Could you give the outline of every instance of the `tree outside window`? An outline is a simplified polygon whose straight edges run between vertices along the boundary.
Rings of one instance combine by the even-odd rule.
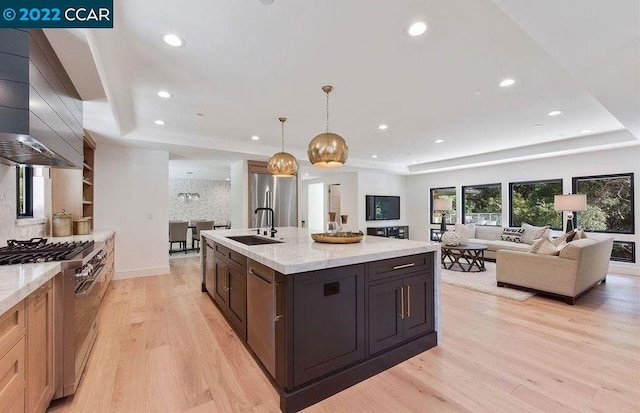
[[[22,165],[16,166],[16,189],[17,211],[17,218],[29,218],[33,217],[33,169],[34,168]]]
[[[442,211],[437,211],[433,210],[434,200],[440,198],[452,199],[452,210],[447,212],[445,216],[446,222],[448,224],[455,224],[457,215],[457,208],[456,187],[445,187],[443,188],[431,188],[430,191],[431,219],[431,224],[440,224],[442,219]]]
[[[554,210],[554,195],[562,194],[562,179],[509,183],[510,197],[510,226],[521,226],[523,222],[533,225],[540,226],[550,225],[551,229],[562,230],[562,212],[558,212]]]
[[[634,202],[633,173],[622,174],[582,177],[573,177],[572,184],[574,193],[585,194],[587,198],[587,211],[576,213],[578,225],[588,231],[599,232],[634,234]]]
[[[478,225],[497,226],[501,226],[502,204],[501,183],[494,184],[467,186],[463,186],[462,189],[464,210],[463,223],[475,223]]]

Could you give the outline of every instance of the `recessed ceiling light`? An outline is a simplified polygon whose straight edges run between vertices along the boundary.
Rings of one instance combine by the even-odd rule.
[[[438,139],[433,142],[438,144],[440,143],[442,143],[445,141],[442,139]]]
[[[560,110],[556,110],[549,112],[548,115],[551,116],[555,116],[559,115],[564,112]]]
[[[176,47],[181,47],[185,45],[185,42],[181,38],[174,34],[169,33],[171,34],[165,34],[163,38],[164,42],[171,46]]]
[[[193,174],[193,172],[191,171],[187,171],[186,174]]]
[[[309,176],[309,173],[304,173],[304,176]]]
[[[501,87],[507,87],[513,85],[515,82],[515,80],[510,78],[508,78],[503,80],[499,83],[500,88]]]
[[[416,22],[410,26],[408,30],[408,34],[411,36],[418,36],[424,34],[427,29],[427,25],[423,22]]]
[[[416,164],[419,162],[415,160],[414,160],[410,162],[412,163],[410,164]]]
[[[226,178],[225,181],[230,181],[230,178]]]
[[[196,114],[196,115],[201,117],[205,115],[204,114],[200,112],[199,112],[197,113]]]
[[[371,158],[375,159],[379,157],[378,156],[377,154],[373,154],[372,156],[371,154]]]
[[[533,125],[534,127],[538,128],[542,126],[542,124],[540,123]]]
[[[482,92],[477,90],[478,91],[475,91],[473,92],[474,96],[478,96],[482,95]]]
[[[388,125],[384,124],[380,124],[378,127],[378,129],[382,130],[386,130],[388,127]]]
[[[581,133],[584,134],[590,133],[593,131],[590,129],[584,129],[586,130],[582,130]]]
[[[559,136],[557,137],[563,137],[567,135],[565,133],[561,133],[557,135]]]
[[[159,91],[158,90],[157,94],[159,97],[166,98],[170,98],[171,96],[172,95],[168,92],[163,90]]]
[[[252,135],[254,136],[251,136],[251,139],[255,141],[259,140],[260,138],[260,137],[256,135]]]
[[[154,123],[157,125],[161,125],[159,126],[165,125],[165,122],[163,120],[157,119],[159,120],[155,120]]]

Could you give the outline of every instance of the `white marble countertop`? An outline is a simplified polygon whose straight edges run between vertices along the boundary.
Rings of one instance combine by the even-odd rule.
[[[308,271],[354,264],[429,252],[434,252],[440,250],[440,244],[436,242],[425,242],[395,239],[372,236],[365,236],[361,242],[352,244],[330,244],[314,242],[310,235],[313,231],[304,228],[287,227],[278,229],[275,239],[284,242],[276,244],[254,245],[250,246],[231,240],[227,236],[248,235],[256,235],[256,230],[242,229],[200,231],[202,235],[247,257],[263,264],[283,274],[293,274]]]
[[[0,266],[0,315],[4,313],[29,295],[61,271],[61,267],[59,262],[46,262],[48,263],[25,264],[10,265]],[[58,242],[93,240],[97,242],[102,242],[115,232],[111,230],[102,230],[86,235],[81,235],[65,237],[47,237],[49,243]]]

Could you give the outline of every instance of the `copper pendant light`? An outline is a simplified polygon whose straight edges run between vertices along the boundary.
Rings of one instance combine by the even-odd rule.
[[[334,133],[329,132],[329,94],[333,88],[332,86],[323,86],[322,89],[327,95],[327,124],[326,131],[314,137],[309,144],[308,151],[308,157],[313,166],[329,168],[343,166],[347,159],[348,155],[348,147],[346,141],[340,136]]]
[[[267,167],[270,174],[279,177],[293,177],[297,174],[299,166],[296,158],[292,155],[284,151],[284,124],[288,118],[280,117],[279,119],[282,125],[281,139],[282,145],[282,151],[273,155],[269,160]]]

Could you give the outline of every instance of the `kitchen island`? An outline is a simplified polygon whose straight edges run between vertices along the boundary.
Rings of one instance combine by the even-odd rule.
[[[256,230],[245,229],[216,231],[202,231],[202,291],[208,293],[248,349],[253,353],[280,394],[280,407],[283,412],[298,411],[437,345],[439,328],[439,307],[440,247],[438,243],[392,239],[370,236],[355,244],[323,244],[312,241],[309,229],[279,228],[275,238],[255,234]]]

